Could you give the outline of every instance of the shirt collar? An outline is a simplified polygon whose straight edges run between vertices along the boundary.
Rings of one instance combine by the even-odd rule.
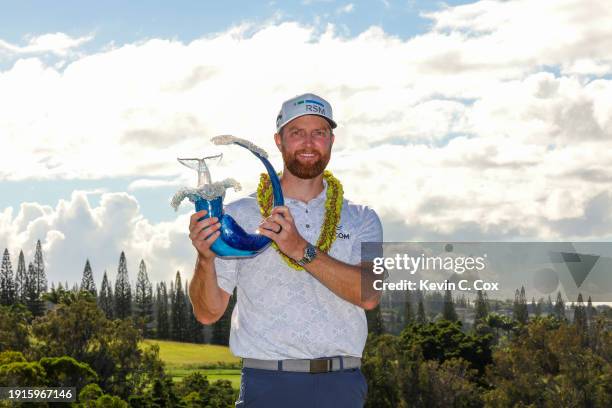
[[[304,205],[318,206],[325,202],[327,195],[327,190],[328,186],[327,181],[323,178],[323,183],[324,187],[322,191],[316,197],[312,199],[307,203],[302,202],[302,201],[291,198],[288,198],[287,201],[292,203]]]

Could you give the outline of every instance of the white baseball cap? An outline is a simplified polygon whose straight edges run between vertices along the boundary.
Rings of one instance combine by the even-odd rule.
[[[278,115],[276,121],[277,132],[279,132],[282,127],[295,118],[306,115],[317,115],[323,117],[329,122],[332,129],[336,128],[337,124],[333,119],[332,108],[330,104],[324,99],[312,93],[308,93],[294,97],[284,102]]]

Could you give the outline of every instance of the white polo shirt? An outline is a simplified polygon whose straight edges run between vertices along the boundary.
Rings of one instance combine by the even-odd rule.
[[[240,357],[274,360],[291,359],[310,359],[329,356],[345,355],[361,357],[367,336],[367,323],[364,310],[339,297],[305,270],[298,271],[288,266],[271,245],[256,257],[230,260],[217,257],[215,261],[218,285],[230,295],[237,285],[237,301],[231,317],[230,348],[233,354]],[[331,257],[354,266],[360,263],[361,242],[382,242],[382,226],[376,213],[368,207],[354,204],[344,199],[336,239],[329,253]],[[299,232],[307,241],[313,244],[317,242],[324,217],[327,184],[324,180],[324,190],[308,203],[285,198],[285,205],[289,208]],[[226,205],[225,209],[247,232],[254,232],[262,219],[255,193]]]

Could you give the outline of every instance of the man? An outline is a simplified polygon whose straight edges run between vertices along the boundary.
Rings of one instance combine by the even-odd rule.
[[[194,276],[190,285],[190,296],[197,319],[204,324],[212,324],[223,315],[233,290],[237,286],[237,302],[231,316],[230,350],[243,359],[241,386],[237,407],[363,407],[368,386],[360,370],[361,357],[367,335],[367,325],[364,309],[376,308],[381,294],[368,289],[369,280],[361,278],[361,242],[382,240],[382,227],[374,210],[343,199],[341,185],[330,173],[324,171],[330,159],[336,125],[330,104],[314,94],[304,94],[284,102],[278,115],[275,142],[283,157],[284,165],[281,182],[286,205],[271,209],[270,215],[261,222],[264,191],[228,204],[225,209],[246,230],[256,230],[276,243],[255,257],[235,260],[216,258],[210,247],[219,234],[220,225],[216,217],[197,222],[206,213],[202,210],[191,217],[190,238],[198,253]],[[332,243],[327,252],[321,250]]]

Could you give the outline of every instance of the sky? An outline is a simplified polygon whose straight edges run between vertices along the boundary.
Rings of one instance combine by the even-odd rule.
[[[0,251],[7,247],[15,265],[20,249],[30,261],[38,238],[42,242],[49,281],[80,281],[85,260],[89,258],[98,285],[105,269],[113,280],[121,251],[125,251],[133,279],[141,259],[145,260],[151,281],[168,280],[179,270],[189,278],[196,256],[187,235],[189,204],[175,213],[168,202],[178,187],[195,185],[195,173],[177,163],[175,158],[224,152],[224,159],[211,169],[213,179],[238,178],[245,190],[227,195],[228,202],[254,191],[262,165],[243,150],[212,146],[208,139],[217,134],[231,134],[251,140],[268,151],[277,170],[283,165],[273,141],[275,117],[283,101],[306,91],[319,94],[331,102],[338,125],[330,169],[342,181],[347,199],[373,208],[382,219],[385,241],[609,241],[612,236],[612,25],[612,10],[606,0],[510,1],[358,1],[306,0],[298,1],[238,1],[230,7],[221,2],[111,1],[85,5],[79,2],[0,1]]]

